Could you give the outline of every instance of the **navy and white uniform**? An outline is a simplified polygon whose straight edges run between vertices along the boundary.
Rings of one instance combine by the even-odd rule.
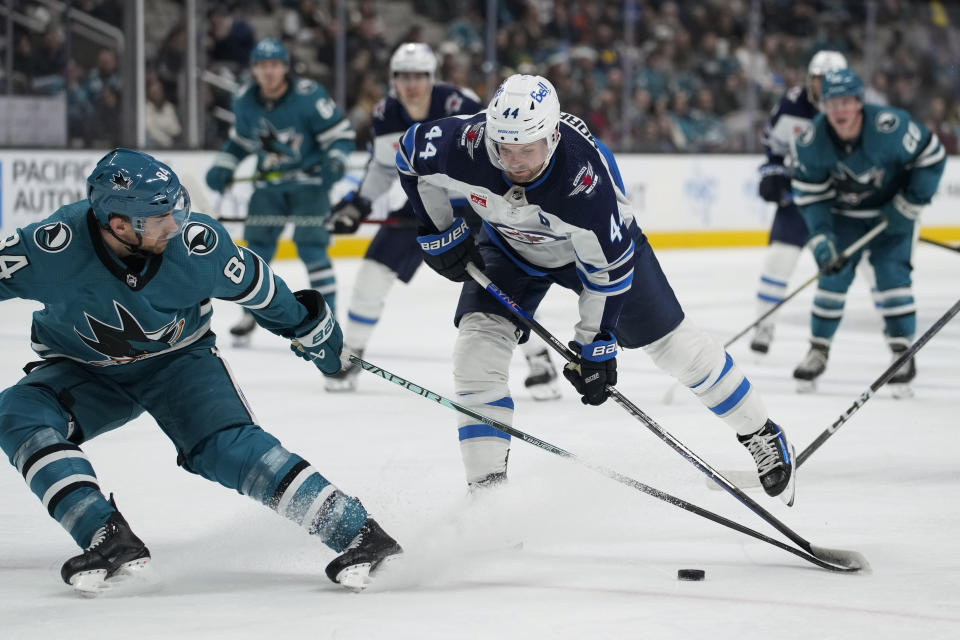
[[[686,318],[648,242],[634,219],[617,164],[610,150],[592,136],[584,122],[569,113],[560,115],[560,141],[545,170],[532,184],[514,185],[490,160],[485,142],[486,111],[473,116],[453,117],[415,125],[405,133],[396,157],[402,184],[421,223],[436,233],[450,228],[455,218],[446,190],[461,192],[483,222],[478,243],[488,277],[531,314],[554,282],[579,294],[579,318],[572,335],[579,344],[591,343],[599,332],[609,332],[623,348],[643,347],[656,363],[691,388],[711,410],[743,434],[755,432],[767,421],[766,411],[758,395],[724,350]],[[506,381],[511,352],[527,332],[500,303],[472,280],[464,284],[455,317],[459,332],[454,357],[455,386],[465,404],[509,424],[514,405]],[[505,471],[508,440],[504,434],[464,417],[458,425],[468,482],[477,482],[489,474]]]
[[[208,216],[194,213],[158,256],[121,260],[103,240],[100,224],[86,200],[61,207],[47,219],[24,227],[0,242],[0,301],[15,298],[35,300],[44,306],[32,316],[31,345],[41,360],[24,368],[28,375],[0,394],[0,447],[47,510],[83,548],[114,510],[100,491],[92,465],[80,448],[81,443],[121,426],[147,411],[173,443],[180,466],[261,502],[320,537],[335,550],[345,549],[367,519],[359,500],[342,493],[301,457],[286,450],[274,436],[262,430],[218,349],[211,329],[212,297],[233,301],[254,313],[262,326],[289,339],[316,321],[260,256],[235,245],[222,225]]]
[[[762,134],[762,142],[766,150],[767,162],[784,166],[790,175],[796,164],[796,153],[795,144],[797,138],[819,111],[810,101],[805,87],[797,86],[790,89],[780,100]],[[801,247],[807,242],[807,230],[797,206],[792,202],[778,206],[770,232],[770,242],[780,242]]]
[[[415,122],[397,98],[390,95],[379,102],[372,111],[371,139],[371,157],[364,177],[359,188],[359,195],[372,201],[386,193],[397,178],[395,159],[400,137]],[[391,216],[406,220],[398,225],[383,226],[374,237],[364,257],[382,264],[391,269],[402,282],[408,283],[423,260],[416,242],[416,219],[410,206],[407,202],[402,208],[391,212]],[[474,114],[483,109],[476,95],[467,90],[444,84],[437,84],[432,87],[431,99],[426,121],[462,114]],[[451,206],[465,208],[466,201],[460,194],[453,194]]]

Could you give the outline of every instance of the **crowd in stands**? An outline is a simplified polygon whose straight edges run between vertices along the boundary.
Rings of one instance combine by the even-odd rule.
[[[754,32],[751,27],[752,0],[636,0],[627,16],[622,2],[567,0],[501,0],[496,14],[497,82],[514,72],[543,73],[557,86],[564,109],[585,119],[593,132],[616,150],[643,152],[759,152],[759,131],[771,109],[787,89],[804,81],[806,64],[815,51],[827,48],[843,51],[868,86],[867,100],[905,108],[933,129],[951,154],[957,154],[960,134],[960,4],[931,0],[758,0],[762,15]],[[491,90],[485,64],[486,0],[398,1],[351,0],[346,19],[346,104],[342,106],[365,143],[371,107],[389,90],[388,61],[394,47],[402,41],[428,41],[441,59],[439,77],[488,97]],[[217,148],[229,129],[230,90],[249,80],[248,57],[254,43],[262,37],[280,37],[291,51],[295,73],[320,80],[333,94],[336,17],[333,0],[210,0],[207,4],[205,66],[219,81],[204,84],[204,148]],[[16,28],[13,93],[67,93],[71,140],[82,140],[84,145],[111,143],[124,117],[119,102],[124,89],[115,52],[103,48],[87,60],[65,58],[63,24],[48,15],[47,27],[37,31]],[[152,147],[183,146],[182,132],[185,31],[182,21],[170,24],[153,49],[147,66],[147,129]],[[120,0],[74,0],[73,6],[116,23]],[[387,6],[404,5],[405,25],[387,24]],[[628,24],[633,29],[632,47],[624,44]],[[37,3],[17,0],[24,12]],[[164,0],[182,9],[183,0]]]

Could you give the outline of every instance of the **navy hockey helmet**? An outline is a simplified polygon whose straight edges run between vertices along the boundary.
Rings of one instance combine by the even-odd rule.
[[[862,101],[864,94],[864,86],[859,76],[851,68],[844,68],[831,71],[825,74],[822,81],[821,90],[821,100],[826,101],[832,98],[851,96],[855,97]]]
[[[250,64],[253,65],[261,61],[268,60],[279,60],[289,67],[290,61],[289,53],[282,43],[278,39],[272,38],[265,38],[258,42],[251,53]]]
[[[102,158],[87,179],[89,204],[101,226],[108,228],[111,215],[121,215],[130,219],[133,229],[139,233],[145,232],[147,218],[172,213],[179,231],[190,213],[190,199],[187,190],[182,186],[178,177],[170,167],[143,152],[117,147]]]

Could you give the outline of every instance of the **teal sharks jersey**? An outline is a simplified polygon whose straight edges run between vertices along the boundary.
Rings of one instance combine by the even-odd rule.
[[[257,173],[266,176],[269,183],[321,184],[339,179],[340,175],[324,175],[324,171],[331,166],[346,167],[347,157],[354,149],[355,131],[322,86],[309,79],[291,79],[287,92],[277,100],[267,100],[262,97],[259,87],[254,83],[243,88],[232,102],[235,119],[229,139],[215,160],[215,165],[235,167],[239,161],[251,153],[257,153]]]
[[[46,220],[25,226],[0,242],[0,300],[22,298],[41,302],[45,306],[33,314],[32,347],[42,358],[66,358],[100,367],[118,366],[167,354],[192,344],[210,332],[213,298],[232,300],[255,313],[261,326],[291,339],[295,330],[309,315],[287,287],[255,253],[235,245],[223,227],[207,215],[192,213],[178,234],[170,239],[164,253],[130,263],[120,260],[104,243],[100,228],[86,200],[62,206]]]
[[[798,164],[792,183],[796,204],[800,206],[812,236],[829,223],[831,213],[857,218],[870,218],[880,215],[882,207],[891,203],[902,211],[918,215],[920,207],[929,203],[936,192],[944,169],[946,154],[937,137],[903,110],[866,103],[863,107],[863,125],[860,137],[851,143],[837,139],[824,113],[816,116],[809,127],[797,138],[796,147]]]

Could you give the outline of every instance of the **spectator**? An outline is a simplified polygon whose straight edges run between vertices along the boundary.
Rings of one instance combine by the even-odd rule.
[[[225,5],[218,4],[208,12],[210,24],[210,44],[208,48],[208,54],[210,62],[221,62],[227,64],[234,70],[246,68],[256,40],[252,26],[244,19],[232,16]]]
[[[145,114],[145,122],[148,148],[170,148],[175,145],[182,131],[180,122],[175,107],[166,98],[163,84],[155,77],[148,79],[147,88],[147,100]]]

